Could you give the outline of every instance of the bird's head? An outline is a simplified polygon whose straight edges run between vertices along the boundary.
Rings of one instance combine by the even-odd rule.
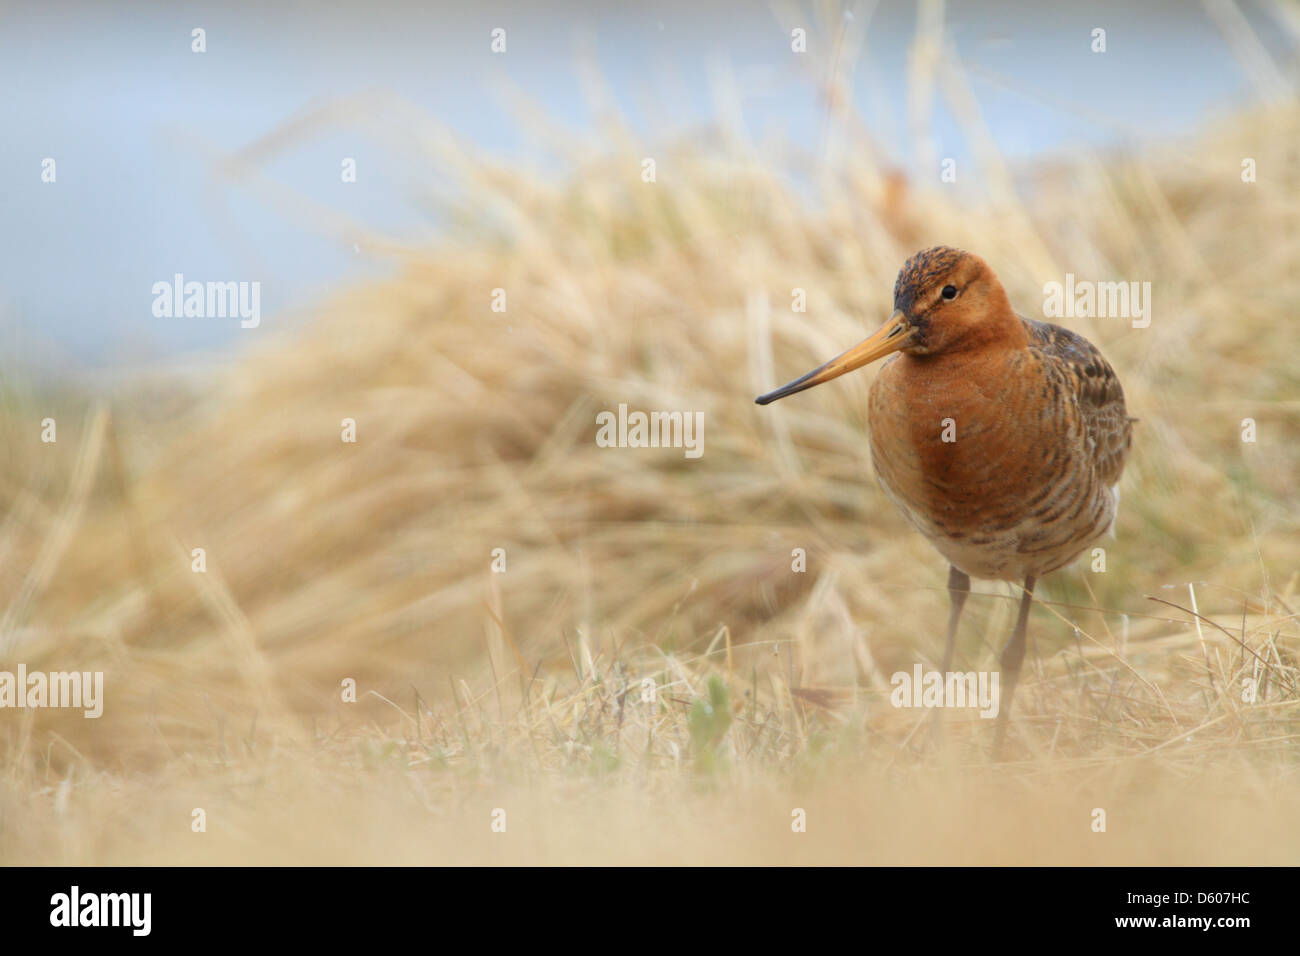
[[[921,251],[909,258],[900,271],[894,287],[894,311],[886,323],[865,341],[820,367],[756,400],[764,405],[835,378],[892,353],[900,351],[916,357],[933,356],[983,346],[1024,336],[1019,322],[998,279],[988,265],[976,255],[950,247],[938,246]]]

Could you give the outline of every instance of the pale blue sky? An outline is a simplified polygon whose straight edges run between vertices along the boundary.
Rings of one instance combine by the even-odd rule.
[[[527,91],[555,121],[582,131],[591,124],[572,63],[580,44],[593,51],[623,113],[650,141],[705,124],[712,113],[708,71],[725,63],[739,80],[746,125],[755,132],[779,131],[796,143],[817,142],[823,114],[777,20],[765,3],[666,2],[537,6],[506,3],[408,5],[371,3],[44,4],[0,10],[0,110],[6,134],[0,140],[0,344],[10,356],[56,367],[105,366],[219,348],[243,336],[237,321],[154,318],[150,286],[179,272],[197,280],[260,280],[264,329],[285,309],[304,304],[387,264],[357,253],[254,190],[224,185],[213,175],[215,159],[249,145],[315,105],[366,91],[389,91],[489,150],[521,159],[532,158],[494,91],[507,81]],[[1188,130],[1206,116],[1256,102],[1251,84],[1200,4],[1170,2],[1067,4],[949,3],[945,20],[948,36],[968,69],[986,121],[1005,153],[1020,158],[1073,145],[1124,146],[1135,133],[1157,137]],[[416,165],[400,134],[375,136],[375,123],[360,121],[295,139],[266,166],[269,174],[323,205],[399,237],[417,239],[438,229],[419,196],[431,171]],[[912,173],[904,120],[907,50],[916,26],[912,4],[881,2],[871,14],[869,40],[856,75],[857,97],[879,139],[897,146],[896,161]],[[1242,6],[1279,66],[1295,75],[1294,48],[1265,3]],[[968,155],[956,126],[939,106],[933,131],[941,155]],[[507,28],[509,53],[495,57],[487,47],[492,26]],[[340,183],[340,157],[358,158],[359,183]],[[1108,52],[1100,57],[1088,49],[1094,26],[1107,28]],[[190,30],[206,28],[208,52],[190,53]],[[40,182],[41,159],[57,159],[58,183]],[[655,103],[672,121],[665,127],[645,108]]]

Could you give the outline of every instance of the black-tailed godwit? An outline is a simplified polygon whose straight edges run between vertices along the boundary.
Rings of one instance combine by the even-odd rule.
[[[1000,752],[1025,650],[1027,620],[1037,579],[1070,563],[1108,531],[1116,516],[1119,480],[1131,442],[1132,424],[1117,375],[1094,345],[1060,326],[1017,316],[998,278],[984,261],[971,253],[943,246],[920,251],[905,263],[894,286],[894,312],[882,328],[858,345],[807,374],[757,399],[763,405],[828,381],[892,353],[900,353],[884,365],[870,389],[868,411],[872,460],[879,480],[891,501],[949,562],[950,610],[942,670],[946,674],[951,666],[958,624],[973,576],[1024,584],[1016,624],[1001,656],[1001,695],[994,750]]]

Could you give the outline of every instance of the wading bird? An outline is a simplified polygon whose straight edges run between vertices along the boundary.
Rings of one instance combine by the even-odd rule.
[[[757,399],[761,406],[831,380],[894,352],[870,388],[868,412],[872,461],[884,491],[897,508],[948,559],[950,609],[942,671],[949,671],[960,617],[973,577],[1024,583],[1016,625],[1001,655],[1002,681],[994,749],[1000,754],[1025,648],[1027,621],[1036,579],[1071,562],[1113,526],[1118,502],[1118,483],[1131,443],[1132,426],[1118,377],[1095,346],[1077,334],[1059,326],[1017,316],[991,267],[972,253],[941,246],[919,252],[905,263],[894,286],[894,312],[882,328],[858,345],[807,374]]]

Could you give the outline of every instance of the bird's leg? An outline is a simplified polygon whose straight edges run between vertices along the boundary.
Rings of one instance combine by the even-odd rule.
[[[950,565],[948,588],[950,599],[950,611],[944,655],[940,672],[945,680],[952,663],[959,620],[970,589],[970,577],[954,566]],[[931,743],[937,743],[941,733],[942,717],[942,708],[937,708],[932,711],[930,734]]]
[[[970,588],[970,577],[954,566],[950,566],[948,581],[948,590],[950,598],[950,614],[948,624],[945,650],[941,670],[945,677],[951,666],[954,654],[955,641],[959,622]]]
[[[994,753],[996,757],[1001,757],[1008,719],[1026,648],[1026,626],[1036,581],[1033,575],[1028,575],[1025,580],[1016,626],[1001,656],[1001,694],[995,734]]]

